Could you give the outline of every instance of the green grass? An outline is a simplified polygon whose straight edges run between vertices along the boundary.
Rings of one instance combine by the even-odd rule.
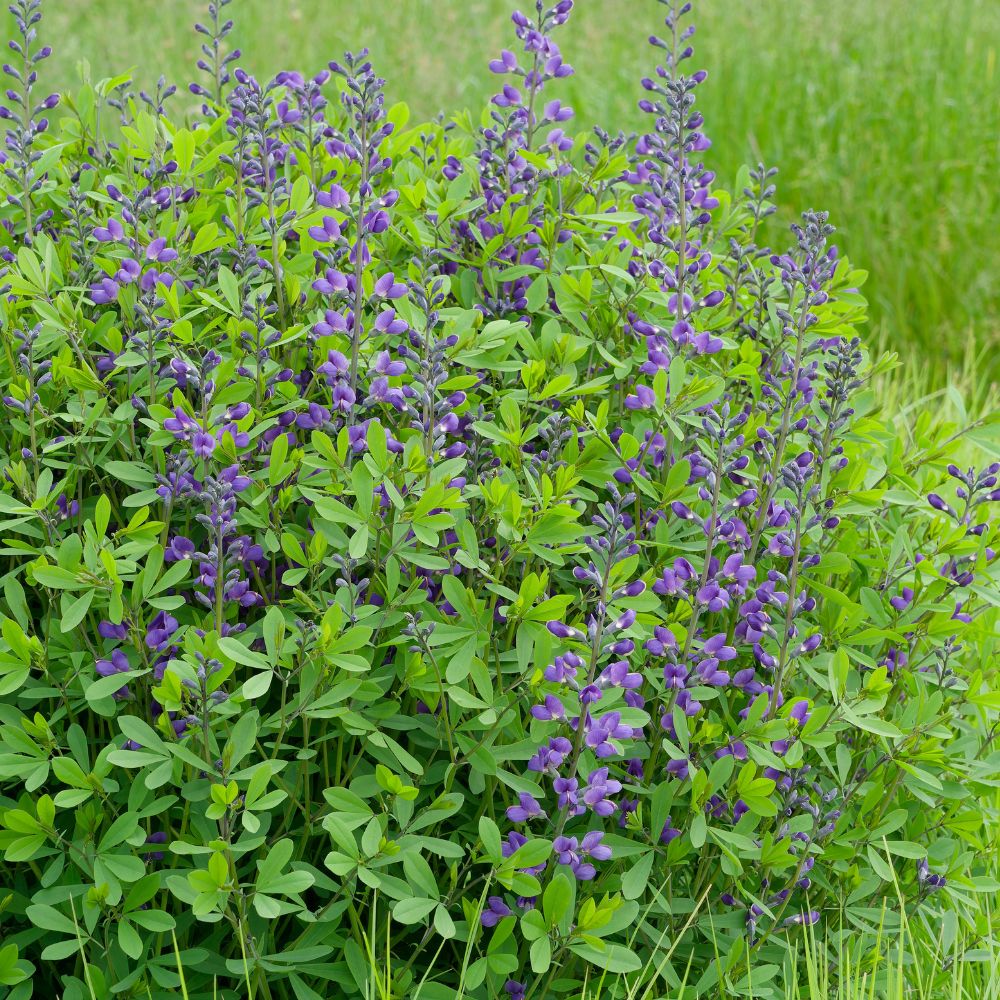
[[[760,159],[780,167],[781,212],[766,235],[773,243],[784,238],[780,230],[804,208],[828,208],[853,261],[869,270],[874,333],[937,386],[947,383],[950,368],[974,356],[973,380],[987,387],[1000,377],[1000,283],[995,278],[1000,252],[1000,75],[1000,3],[994,0],[795,0],[700,0],[697,62],[711,71],[699,95],[716,148],[708,156],[724,182],[730,183],[739,164]],[[244,64],[260,75],[291,67],[315,72],[345,49],[368,45],[388,83],[389,98],[408,102],[417,116],[481,105],[496,82],[484,65],[509,38],[510,0],[238,0],[230,7]],[[202,0],[45,0],[46,34],[57,50],[45,73],[59,86],[72,86],[85,59],[95,80],[138,64],[137,82],[148,87],[160,73],[182,84],[190,81],[198,41],[190,26],[205,10]],[[660,25],[653,0],[579,0],[576,14],[561,36],[564,53],[579,71],[560,90],[578,109],[580,122],[632,129],[639,125],[637,80],[652,64],[645,37]]]
[[[808,929],[789,948],[783,963],[751,967],[744,991],[737,995],[748,1000],[901,1000],[1000,1000],[1000,924],[991,895],[972,897],[963,909],[949,911],[942,921],[935,912],[900,916],[888,906],[867,925],[856,917],[852,924],[839,923],[835,915]],[[682,983],[675,989],[666,988],[663,973],[677,942],[664,941],[660,950],[650,954],[641,972],[630,976],[596,973],[580,992],[567,994],[567,1000],[695,1000],[696,994],[685,973],[682,961],[674,967]],[[391,971],[406,958],[392,953],[390,941],[374,930],[366,939],[367,957],[372,968],[364,989],[365,1000],[403,1000],[391,987]],[[434,964],[410,990],[404,1000],[422,1000],[427,983],[436,981]],[[187,996],[181,959],[177,956],[184,1000]],[[468,950],[461,970],[463,980],[469,958]],[[454,1000],[468,1000],[461,988]],[[539,1000],[549,1000],[549,994],[541,994]]]

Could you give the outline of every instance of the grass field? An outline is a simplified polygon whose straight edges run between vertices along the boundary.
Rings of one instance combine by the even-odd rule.
[[[841,0],[834,4],[810,0],[703,0],[699,5],[698,63],[710,68],[710,81],[699,93],[715,148],[709,156],[727,183],[741,163],[760,159],[780,167],[782,211],[769,234],[774,241],[784,237],[776,230],[805,208],[827,208],[841,232],[842,244],[856,263],[870,270],[869,293],[876,336],[915,363],[911,348],[918,348],[921,376],[936,384],[957,380],[989,387],[1000,376],[1000,283],[995,279],[1000,252],[1000,73],[1000,4],[995,0]],[[316,71],[345,49],[369,45],[387,82],[391,100],[407,100],[416,116],[481,105],[494,83],[484,64],[508,38],[511,0],[238,0],[230,7],[246,65],[261,75],[290,67]],[[57,52],[45,69],[60,87],[72,86],[84,59],[94,80],[142,63],[138,84],[149,85],[160,72],[182,84],[190,80],[198,41],[190,25],[205,12],[201,0],[46,0],[47,31]],[[638,125],[637,81],[650,67],[652,54],[643,40],[659,26],[657,4],[643,0],[579,0],[575,16],[562,33],[563,51],[578,71],[563,87],[583,122],[628,129]]]

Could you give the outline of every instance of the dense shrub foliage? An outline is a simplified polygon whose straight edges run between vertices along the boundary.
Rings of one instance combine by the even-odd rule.
[[[863,275],[838,256],[826,215],[809,211],[780,253],[755,244],[775,193],[772,170],[745,171],[733,196],[712,185],[683,10],[666,4],[664,37],[650,39],[661,66],[641,86],[648,134],[573,136],[558,81],[572,72],[553,40],[573,0],[514,16],[515,45],[491,65],[502,87],[485,115],[411,127],[363,52],[310,79],[289,71],[264,84],[237,67],[222,0],[205,28],[196,110],[169,86],[135,96],[126,77],[83,86],[49,125],[37,0],[19,0],[7,99],[3,221],[2,642],[0,649],[0,982],[10,997],[508,997],[673,995],[765,995],[798,932],[830,915],[866,927],[998,887],[978,870],[977,798],[996,786],[996,530],[997,464],[967,470],[948,463],[964,427],[940,431],[928,414],[905,440],[880,416],[870,382],[877,373],[854,329],[864,320]],[[995,453],[995,424],[968,430]]]

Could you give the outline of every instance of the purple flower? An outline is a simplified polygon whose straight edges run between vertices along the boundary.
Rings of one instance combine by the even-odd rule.
[[[550,620],[546,623],[546,627],[551,634],[558,638],[567,639],[583,639],[578,630],[566,625],[562,622]]]
[[[172,637],[179,627],[178,620],[169,613],[160,611],[150,624],[147,630],[145,641],[147,647],[159,653],[163,653],[170,644]]]
[[[664,656],[668,651],[677,650],[677,645],[676,640],[672,632],[667,628],[663,626],[654,626],[654,637],[645,643],[645,647],[653,656]]]
[[[162,263],[167,263],[174,260],[178,257],[177,251],[166,246],[166,239],[162,237],[158,237],[151,242],[147,248],[145,256],[147,260]]]
[[[517,67],[517,59],[512,51],[504,49],[501,54],[501,58],[492,60],[489,64],[490,70],[495,73],[500,74],[508,73],[514,71]]]
[[[121,224],[115,217],[109,219],[106,227],[98,227],[93,230],[93,236],[100,242],[116,242],[121,241],[124,237],[124,230]]]
[[[670,820],[668,819],[661,832],[659,838],[662,843],[667,844],[681,836],[681,831],[673,827]]]
[[[387,272],[376,281],[373,288],[373,295],[380,297],[391,299],[396,299],[404,297],[407,293],[407,288],[405,284],[396,282],[393,272]]]
[[[491,928],[495,926],[504,918],[512,915],[512,910],[506,904],[500,896],[490,896],[487,901],[487,906],[480,915],[480,920],[483,927],[487,928]]]
[[[567,810],[570,815],[576,815],[585,811],[585,807],[579,804],[578,795],[578,780],[574,777],[560,777],[553,779],[553,789],[557,795],[558,806],[560,810]]]
[[[103,638],[123,641],[127,638],[128,630],[124,623],[116,624],[109,621],[101,621],[98,625],[98,632]]]
[[[688,779],[690,772],[690,761],[685,758],[680,758],[668,762],[666,769],[669,774],[683,781]]]
[[[906,609],[913,600],[914,592],[912,588],[905,586],[902,589],[900,594],[890,598],[890,604],[896,611],[902,611]]]
[[[625,403],[626,407],[631,410],[638,410],[651,409],[655,404],[655,395],[653,390],[642,384],[636,384],[634,393],[626,396]]]
[[[109,303],[117,299],[119,291],[119,287],[117,283],[110,278],[106,277],[101,279],[99,283],[91,285],[91,298],[96,305]]]
[[[377,357],[374,365],[374,369],[378,374],[390,377],[399,376],[406,372],[406,367],[405,362],[399,361],[392,361],[388,351],[381,351]]]
[[[584,804],[592,810],[598,816],[611,816],[616,807],[610,796],[616,794],[622,790],[622,783],[609,777],[609,771],[608,767],[602,767],[590,773],[587,779],[587,786],[582,796]]]
[[[608,860],[612,855],[611,849],[600,842],[604,835],[602,831],[591,831],[584,836],[582,841],[578,841],[576,837],[558,836],[553,843],[553,849],[558,863],[569,867],[579,881],[591,881],[596,876],[596,867],[584,859],[589,857],[595,860]]]
[[[130,284],[136,281],[140,276],[142,272],[142,266],[137,260],[130,258],[124,258],[121,262],[121,268],[116,272],[115,279],[119,284],[124,285]]]
[[[192,559],[196,554],[195,545],[191,540],[183,536],[174,536],[167,547],[164,554],[164,558],[166,562],[179,561],[185,559]]]
[[[545,696],[543,704],[532,707],[531,712],[533,717],[542,721],[549,721],[553,719],[561,719],[565,718],[565,710],[563,705],[559,699],[554,695],[549,694]]]
[[[310,236],[319,243],[328,243],[334,241],[340,237],[341,233],[341,229],[336,220],[328,216],[324,216],[320,226],[311,226],[308,231]]]
[[[798,700],[792,707],[789,713],[789,718],[795,721],[798,726],[804,726],[810,717],[810,713],[808,709],[809,705],[808,701],[804,700]]]
[[[110,659],[98,659],[96,662],[96,672],[103,677],[107,677],[117,673],[123,673],[132,669],[125,654],[121,649],[115,649],[111,654]]]
[[[192,443],[194,452],[197,457],[204,459],[209,457],[215,449],[216,445],[216,439],[213,435],[199,429],[192,435]]]
[[[392,309],[387,309],[380,312],[373,326],[375,331],[389,335],[396,335],[404,333],[408,328],[406,322],[396,318],[396,312]]]
[[[560,766],[572,750],[572,743],[565,737],[555,737],[550,739],[547,746],[539,748],[536,754],[529,760],[528,769],[537,772],[551,771],[557,773]]]
[[[929,865],[926,859],[921,859],[918,864],[918,882],[921,888],[922,895],[944,888],[947,884],[947,880],[945,876],[935,874],[930,871]]]
[[[508,807],[506,814],[511,821],[516,823],[527,822],[535,818],[542,817],[546,815],[537,801],[531,796],[526,793],[520,793],[518,805]]]

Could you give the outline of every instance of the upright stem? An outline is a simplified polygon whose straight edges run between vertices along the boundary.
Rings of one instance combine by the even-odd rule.
[[[760,503],[757,521],[745,561],[752,564],[756,558],[758,547],[768,515],[768,509],[777,491],[777,471],[780,466],[784,448],[790,430],[792,403],[797,384],[803,356],[805,339],[805,325],[812,299],[809,291],[804,291],[804,297],[796,333],[796,351],[788,391],[783,408],[782,420],[769,471],[769,480],[766,492]]]
[[[26,343],[28,362],[28,388],[27,409],[29,425],[30,443],[36,491],[40,473],[35,412],[36,407],[35,403],[36,387],[34,367],[34,345]]]
[[[33,241],[33,223],[31,197],[31,155],[28,137],[33,126],[32,119],[30,75],[32,71],[29,55],[29,41],[26,33],[22,43],[23,67],[22,71],[23,119],[23,132],[21,140],[25,147],[21,149],[22,164],[21,162],[23,208],[25,215],[25,242],[29,247]]]
[[[222,106],[222,70],[221,47],[219,38],[220,30],[220,21],[221,5],[214,6],[213,41],[213,65],[215,88],[215,104]]]
[[[598,608],[599,612],[592,641],[585,687],[589,687],[594,681],[599,660],[607,615],[606,601],[611,571],[614,561],[613,556],[618,524],[614,522],[609,533],[607,558],[601,584]],[[575,777],[586,734],[586,719],[589,709],[582,703],[573,748],[565,774],[570,779]],[[554,837],[558,838],[562,833],[569,816],[569,805],[561,811]]]
[[[364,222],[369,173],[369,160],[367,114],[363,114],[361,130],[361,169],[357,221],[357,238],[355,254],[355,282],[352,327],[352,337],[349,381],[352,392],[356,392],[359,354],[361,335],[361,314],[363,299],[364,256],[365,244]]]
[[[682,114],[678,119],[677,152],[677,179],[678,233],[677,251],[678,255],[677,282],[678,321],[683,322],[685,318],[684,291],[686,272],[686,240],[687,224],[686,201],[686,160],[684,148],[684,123]],[[676,80],[676,63],[679,43],[677,31],[677,22],[675,17],[672,27],[673,39],[673,73]]]
[[[722,473],[725,457],[724,444],[720,439],[718,458],[714,472],[715,479],[710,517],[707,532],[707,539],[704,563],[698,587],[699,591],[706,586],[711,567],[711,559],[715,541],[714,534],[718,517],[718,509],[720,497]],[[692,612],[692,616],[688,624],[684,650],[684,657],[690,650],[692,641],[697,629],[702,607],[701,603],[696,603]]]
[[[788,655],[795,604],[795,596],[799,569],[802,531],[801,526],[802,513],[801,508],[801,496],[796,516],[795,531],[791,571],[789,576],[785,618],[785,630],[779,657],[779,662],[774,677],[769,706],[769,718],[773,718],[777,705]]]
[[[539,53],[536,49],[534,55],[533,70],[531,76],[532,81],[527,110],[527,120],[526,147],[530,150],[535,130],[534,111],[535,100],[539,89],[538,75],[540,63]],[[542,34],[542,13],[539,9],[538,22],[538,31]]]
[[[225,562],[224,549],[225,539],[220,519],[220,524],[217,530],[216,538],[217,552],[217,561],[215,585],[215,608],[216,630],[221,637],[223,631],[224,617]]]
[[[286,307],[283,286],[283,276],[280,253],[277,222],[275,214],[274,191],[270,178],[269,155],[265,148],[262,152],[266,186],[267,190],[271,243],[271,259],[275,285],[279,317],[279,326],[283,333],[287,327]]]

